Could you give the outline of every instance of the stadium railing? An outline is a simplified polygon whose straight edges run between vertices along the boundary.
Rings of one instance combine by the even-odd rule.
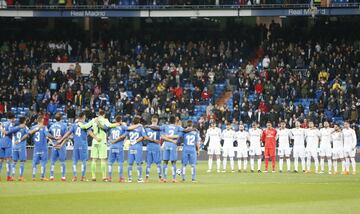
[[[283,9],[292,8],[309,8],[311,4],[262,4],[244,5],[240,4],[224,5],[155,5],[151,4],[133,5],[69,5],[6,5],[6,3],[0,0],[0,10],[15,10],[61,10],[84,10],[88,9],[95,10],[140,10],[142,9],[147,10],[151,9],[162,10],[175,10],[179,9],[183,10],[204,9],[240,9],[244,8],[265,9]],[[360,8],[360,2],[352,3],[344,1],[340,2],[336,1],[331,3],[327,6],[314,5],[323,8]]]

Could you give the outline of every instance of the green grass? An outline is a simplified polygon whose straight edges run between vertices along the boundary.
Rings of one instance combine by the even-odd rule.
[[[140,184],[136,183],[130,183],[78,182],[74,183],[70,181],[64,182],[57,181],[51,182],[30,181],[30,162],[26,166],[26,182],[4,182],[4,167],[2,174],[3,181],[0,182],[0,213],[101,213],[218,213],[222,214],[229,213],[343,213],[356,213],[360,208],[360,176],[327,175],[282,173],[269,173],[265,174],[251,173],[206,173],[207,163],[202,161],[198,165],[198,183],[194,184],[190,182],[173,184],[171,183],[159,184],[155,178],[155,167],[153,166],[152,173],[154,179],[149,183]],[[70,161],[67,166],[68,180],[72,179]],[[55,172],[60,172],[58,164]],[[57,179],[60,173],[56,173]],[[187,173],[189,178],[189,169]]]

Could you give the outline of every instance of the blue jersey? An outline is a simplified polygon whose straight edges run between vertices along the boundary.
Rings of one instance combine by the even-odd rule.
[[[144,128],[141,126],[133,130],[127,132],[127,134],[126,134],[130,141],[130,143],[133,145],[138,143],[134,142],[136,141],[140,138],[144,136],[146,136],[146,134]],[[142,142],[137,142],[140,143]]]
[[[196,146],[198,143],[200,139],[199,132],[197,131],[190,131],[192,132],[184,133],[183,138],[183,151],[191,151],[196,150]]]
[[[118,126],[114,128],[112,128],[110,129],[109,134],[109,139],[110,141],[114,141],[115,140],[121,136],[126,134],[127,128],[126,126]],[[114,144],[110,144],[110,148],[123,148],[124,143],[124,139],[123,139]]]
[[[50,135],[51,135],[55,138],[60,138],[65,135],[66,131],[67,131],[67,127],[65,123],[61,122],[57,122],[55,123],[51,126],[49,131]],[[57,141],[55,140],[54,139],[53,144],[57,144]]]
[[[18,127],[14,127],[14,126],[10,121],[6,121],[8,122],[3,123],[3,127],[7,133],[2,139],[2,141],[0,147],[5,148],[11,148],[12,144],[12,137],[13,133],[17,132],[20,128]]]
[[[22,138],[26,135],[28,134],[29,130],[27,127],[26,128],[22,128],[13,134],[13,138],[14,144],[13,149],[16,150],[21,149],[25,149],[26,147],[26,140],[24,140],[20,142],[21,139]],[[19,142],[18,144],[15,144],[15,142]]]
[[[74,148],[79,148],[84,146],[88,146],[88,131],[87,129],[83,129],[76,123],[74,123],[71,127],[69,131],[73,134]]]
[[[146,129],[145,127],[146,136],[154,140],[160,140],[160,130],[154,130],[148,127]],[[155,143],[152,141],[148,141],[148,145],[153,144]]]
[[[184,129],[182,127],[174,125],[175,124],[170,124],[168,125],[162,125],[160,128],[162,133],[160,134],[165,135],[174,136],[176,135],[180,137],[182,136],[182,132]],[[169,146],[177,146],[171,142],[164,141],[164,146],[165,148]]]
[[[48,146],[47,141],[47,137],[49,133],[48,128],[46,127],[42,127],[42,128],[35,132],[32,137],[32,141],[34,144],[34,151],[36,152],[40,152],[46,150],[47,152]],[[38,126],[40,125],[35,125],[29,130],[33,130],[38,129]]]

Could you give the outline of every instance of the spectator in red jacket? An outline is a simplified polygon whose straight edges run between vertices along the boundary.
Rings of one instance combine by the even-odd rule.
[[[261,112],[266,113],[268,112],[268,109],[266,103],[262,100],[261,100],[258,107],[259,108]]]
[[[204,88],[204,89],[201,94],[202,99],[204,100],[208,100],[210,96],[207,90],[207,88]]]
[[[262,94],[263,92],[263,86],[260,80],[259,80],[255,86],[255,90],[256,94]]]
[[[174,90],[175,91],[173,91],[177,99],[180,99],[183,95],[183,90],[180,86],[179,84]]]
[[[265,158],[265,172],[269,171],[268,170],[268,165],[269,159],[271,156],[272,162],[272,171],[275,172],[276,158],[275,159],[276,141],[276,129],[273,128],[272,125],[271,121],[268,121],[267,124],[267,129],[264,130],[262,134],[261,140],[264,142],[265,146],[265,150],[264,154]]]

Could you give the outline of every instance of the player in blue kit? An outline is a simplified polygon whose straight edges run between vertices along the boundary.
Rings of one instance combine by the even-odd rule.
[[[37,119],[37,124],[31,127],[30,130],[27,135],[23,136],[24,137],[20,140],[22,141],[29,137],[30,136],[32,136],[32,141],[34,145],[33,153],[32,168],[32,180],[35,181],[35,179],[37,168],[37,166],[40,162],[41,166],[41,181],[46,181],[49,179],[45,178],[46,166],[48,159],[48,148],[47,137],[49,133],[47,128],[44,124],[44,118],[41,114]]]
[[[11,167],[12,153],[12,137],[13,133],[17,132],[20,128],[25,128],[26,126],[27,125],[22,125],[15,127],[15,122],[16,120],[14,114],[11,112],[7,112],[7,119],[9,120],[2,124],[1,129],[2,139],[1,137],[0,144],[0,174],[1,174],[3,162],[6,160],[7,176],[7,181],[13,181],[14,179],[9,175],[11,175],[11,171],[12,165]]]
[[[170,124],[161,126],[160,129],[162,133],[161,137],[164,141],[163,156],[163,174],[162,181],[166,183],[167,175],[167,170],[168,162],[171,161],[172,165],[172,182],[177,182],[176,179],[176,171],[177,149],[177,141],[181,136],[183,130],[185,130],[181,127],[176,125],[175,126],[176,120],[175,116],[170,116],[169,121]]]
[[[130,141],[130,147],[128,153],[128,165],[129,163],[128,170],[128,182],[132,182],[132,170],[134,161],[136,162],[137,166],[138,178],[138,182],[141,183],[143,182],[142,175],[142,154],[143,148],[142,141],[144,136],[146,136],[144,128],[142,126],[138,127],[133,130],[127,132],[127,137]],[[141,124],[140,123],[141,118],[139,116],[135,116],[133,120],[133,125]]]
[[[86,117],[84,113],[80,113],[76,122],[72,125],[68,131],[58,142],[58,147],[65,147],[64,144],[65,144],[67,140],[66,140],[72,133],[73,137],[74,146],[73,151],[73,167],[72,165],[73,173],[73,177],[72,181],[74,182],[77,181],[77,165],[78,161],[81,161],[81,177],[80,181],[86,181],[86,168],[88,157],[88,135],[92,136],[93,138],[95,137],[93,133],[90,129],[82,128],[84,123],[85,123]]]
[[[20,128],[17,132],[13,133],[13,140],[14,142],[12,154],[13,163],[12,168],[12,176],[14,179],[15,175],[17,162],[20,161],[19,174],[19,181],[25,181],[25,179],[23,175],[24,173],[24,169],[25,161],[27,160],[26,145],[26,140],[22,140],[23,137],[27,134],[29,130],[26,126],[26,117],[22,117],[19,119],[19,123],[21,126],[25,126],[24,128]]]
[[[62,117],[60,113],[59,112],[55,114],[55,118],[56,122],[52,125],[51,126],[49,130],[49,136],[53,141],[53,147],[51,153],[51,159],[50,176],[50,180],[53,181],[54,179],[54,170],[56,161],[59,160],[61,163],[61,181],[66,181],[66,163],[65,165],[66,157],[66,147],[64,144],[57,142],[59,140],[64,136],[67,130],[67,125],[63,122],[61,121]]]
[[[185,181],[186,168],[187,164],[190,164],[191,168],[192,182],[196,182],[196,177],[195,179],[196,173],[196,166],[197,156],[199,153],[199,146],[200,136],[198,131],[196,130],[192,130],[192,131],[185,133],[184,132],[183,139],[182,162],[182,181]],[[190,119],[187,123],[187,128],[192,129],[193,129],[193,124],[191,120]]]
[[[123,170],[124,158],[124,140],[126,136],[127,127],[123,125],[112,128],[111,128],[109,132],[109,140],[110,148],[109,146],[108,167],[108,181],[111,182],[112,180],[113,165],[116,161],[118,164],[119,182],[124,182]],[[115,121],[120,124],[121,124],[122,120],[121,116],[116,116]]]
[[[152,124],[149,126],[145,126],[146,137],[145,135],[144,139],[147,140],[147,157],[146,176],[146,180],[147,182],[149,177],[151,166],[153,163],[157,165],[157,170],[158,176],[161,182],[161,160],[160,139],[160,128],[158,125],[158,117],[159,116],[155,115],[151,118]]]

